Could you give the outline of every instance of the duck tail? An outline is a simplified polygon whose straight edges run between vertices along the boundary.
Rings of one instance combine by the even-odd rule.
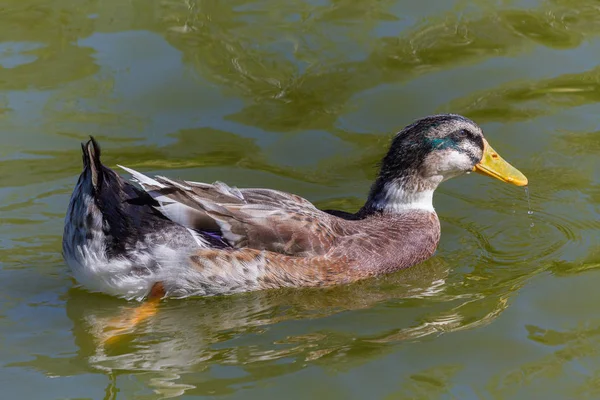
[[[101,162],[101,149],[98,143],[93,136],[90,136],[90,140],[81,144],[82,150],[82,155],[84,170],[89,169],[91,176],[91,182],[94,190],[98,191],[103,181],[104,175],[103,170],[103,166]]]

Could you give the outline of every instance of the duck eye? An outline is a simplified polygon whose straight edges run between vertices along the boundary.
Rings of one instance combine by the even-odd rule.
[[[472,135],[472,133],[466,129],[461,129],[459,132],[459,136],[464,138],[473,136]]]

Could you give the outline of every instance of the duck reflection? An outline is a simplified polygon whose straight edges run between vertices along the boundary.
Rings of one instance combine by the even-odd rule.
[[[158,313],[137,326],[135,331],[122,336],[116,343],[103,344],[101,337],[109,321],[138,305],[102,295],[95,295],[73,288],[68,293],[66,308],[68,317],[73,321],[73,333],[78,349],[77,358],[92,369],[105,371],[111,378],[107,394],[116,393],[116,375],[137,372],[148,379],[147,385],[163,396],[175,396],[183,393],[214,394],[228,392],[235,386],[290,373],[326,358],[328,367],[339,357],[324,357],[335,354],[342,355],[344,365],[362,364],[391,350],[383,342],[411,339],[429,333],[418,326],[428,323],[432,312],[443,312],[444,302],[434,301],[422,303],[425,298],[437,299],[444,290],[449,267],[444,261],[436,257],[427,262],[410,269],[386,277],[328,289],[280,290],[248,293],[234,296],[167,301],[161,304]]]

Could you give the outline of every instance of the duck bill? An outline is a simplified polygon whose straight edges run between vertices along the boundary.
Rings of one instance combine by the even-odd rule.
[[[501,180],[501,181],[513,184],[517,186],[524,186],[528,184],[528,179],[517,169],[504,160],[489,144],[484,138],[484,153],[482,159],[473,169],[475,172]]]

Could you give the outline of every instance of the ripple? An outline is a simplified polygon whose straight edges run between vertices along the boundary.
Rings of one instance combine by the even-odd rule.
[[[484,257],[490,262],[506,265],[521,261],[535,261],[539,262],[545,259],[558,257],[562,249],[571,242],[578,242],[582,240],[579,231],[570,220],[561,216],[544,211],[536,211],[531,215],[517,220],[510,218],[502,219],[492,226],[487,227],[481,235],[485,237]]]
[[[580,247],[586,245],[586,239],[581,232],[587,230],[594,231],[600,228],[600,221],[592,215],[588,219],[586,214],[591,214],[588,209],[583,209],[581,213],[577,213],[572,199],[577,197],[577,192],[566,192],[557,200],[557,192],[547,191],[534,191],[530,193],[529,200],[524,196],[522,200],[515,199],[514,187],[499,186],[494,188],[493,202],[480,203],[467,194],[450,192],[445,194],[469,204],[477,209],[477,222],[470,218],[446,217],[441,219],[466,232],[478,245],[470,250],[479,253],[482,261],[489,264],[507,266],[520,263],[532,263],[538,265],[549,260],[559,259],[571,246]]]

